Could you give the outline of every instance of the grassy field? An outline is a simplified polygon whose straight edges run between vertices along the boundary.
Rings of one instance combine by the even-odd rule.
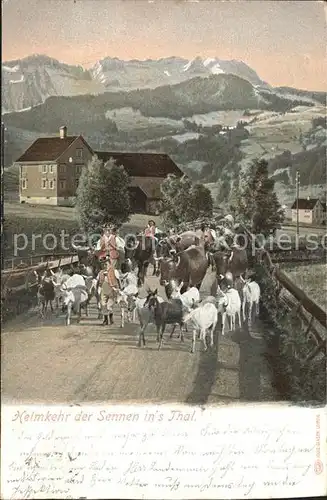
[[[47,250],[44,244],[44,238],[49,234],[54,235],[57,240],[57,245],[52,251],[63,252],[60,233],[63,231],[70,236],[64,241],[69,242],[73,236],[79,233],[79,226],[74,208],[51,206],[42,206],[5,202],[4,211],[5,218],[4,229],[5,233],[4,244],[4,252],[5,258],[10,258],[14,256],[29,256],[35,254],[49,253],[51,250]],[[122,235],[128,232],[135,232],[143,229],[151,217],[160,228],[161,221],[160,217],[145,215],[147,214],[133,214],[128,223],[124,224],[121,230]],[[26,247],[15,251],[15,247],[24,247],[27,238],[27,243]],[[48,240],[51,247],[53,239],[49,235]],[[15,246],[15,238],[19,244]]]
[[[322,307],[326,309],[327,301],[327,264],[312,264],[302,263],[304,264],[288,265],[284,265],[282,268],[290,277],[294,283],[298,286],[313,300]]]
[[[19,167],[17,166],[10,166],[12,167],[5,168],[4,171],[4,179],[5,191],[10,192],[18,192],[19,188]]]

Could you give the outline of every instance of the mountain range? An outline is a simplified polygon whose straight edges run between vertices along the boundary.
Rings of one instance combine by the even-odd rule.
[[[323,176],[321,155],[326,146],[325,123],[326,92],[316,92],[287,87],[274,87],[263,81],[252,68],[240,61],[224,61],[214,58],[188,60],[176,57],[142,61],[123,61],[117,58],[104,58],[87,71],[81,66],[68,65],[46,56],[40,55],[2,63],[2,98],[3,120],[6,127],[4,164],[9,167],[36,138],[57,134],[60,126],[66,125],[70,134],[82,134],[93,148],[101,150],[166,152],[187,173],[202,181],[211,182],[218,186],[217,181],[230,185],[236,172],[253,159],[264,154],[267,159],[277,158],[271,173],[280,177],[282,183],[287,183],[282,152],[298,156],[287,157],[288,162],[303,164],[302,180],[308,170],[307,185],[320,184]],[[222,127],[236,128],[226,135]],[[320,120],[318,125],[312,129],[313,120]]]
[[[22,59],[4,62],[2,64],[2,102],[3,112],[20,111],[44,102],[49,96],[71,96],[83,94],[98,94],[107,91],[128,91],[140,88],[153,88],[165,85],[172,85],[186,81],[196,77],[207,77],[211,75],[227,74],[235,75],[248,81],[253,85],[269,86],[259,78],[256,72],[243,62],[234,60],[228,61],[212,58],[203,59],[199,57],[191,60],[177,57],[170,57],[157,60],[136,60],[124,61],[117,58],[107,57],[96,62],[93,67],[87,70],[80,66],[69,65],[44,55],[33,55]]]

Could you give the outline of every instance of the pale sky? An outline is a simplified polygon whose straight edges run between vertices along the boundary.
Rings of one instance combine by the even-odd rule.
[[[70,64],[80,64],[88,68],[98,60],[107,56],[123,59],[143,59],[176,56],[191,58],[198,56],[242,60],[254,69],[262,79],[275,86],[285,85],[305,89],[326,90],[326,16],[323,2],[309,1],[265,1],[147,0],[5,0],[3,7],[2,32],[2,60],[6,61],[37,53],[44,54]]]

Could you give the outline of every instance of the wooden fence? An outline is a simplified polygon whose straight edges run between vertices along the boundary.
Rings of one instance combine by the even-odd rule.
[[[303,361],[310,361],[320,353],[326,358],[327,321],[327,314],[325,310],[313,300],[301,289],[295,284],[285,272],[280,269],[278,265],[274,264],[271,256],[267,250],[257,248],[256,251],[257,256],[277,285],[277,290],[276,295],[301,322],[304,335],[309,344],[314,343]],[[253,237],[249,231],[245,231],[251,240]]]
[[[13,257],[9,259],[4,259],[4,266],[3,272],[12,270],[16,269],[20,269],[27,268],[31,266],[37,265],[44,262],[57,260],[63,257],[71,257],[71,254],[67,253],[45,254],[39,254],[31,256],[25,257]]]
[[[5,321],[22,313],[27,311],[36,304],[37,288],[37,282],[36,277],[33,271],[42,271],[48,269],[54,269],[60,267],[69,266],[79,261],[77,255],[65,255],[53,257],[48,260],[39,261],[38,264],[22,268],[11,270],[6,270],[2,272],[1,287],[1,300],[2,304],[1,311],[1,320]]]
[[[63,254],[65,255],[49,256],[48,260],[44,260],[44,256],[34,256],[33,258],[38,259],[38,263],[31,265],[2,271],[1,276],[2,286],[1,284],[2,292],[9,289],[13,291],[19,291],[30,287],[36,285],[36,279],[33,279],[32,284],[29,279],[34,276],[33,271],[52,269],[68,266],[78,262],[78,255],[71,255]]]

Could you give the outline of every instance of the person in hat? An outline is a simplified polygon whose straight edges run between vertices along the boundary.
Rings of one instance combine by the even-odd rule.
[[[201,226],[201,230],[203,234],[203,236],[204,242],[210,245],[215,242],[209,226],[208,224],[202,224]]]
[[[111,265],[115,268],[113,269],[118,269],[120,266],[120,255],[119,251],[117,247],[117,240],[116,240],[118,233],[118,228],[116,227],[112,227],[109,233],[108,244],[108,251],[111,263]]]
[[[100,249],[98,255],[99,260],[105,259],[107,255],[108,244],[110,233],[109,234],[109,230],[105,225],[102,230],[102,234],[100,238],[99,245]]]
[[[113,317],[113,307],[116,297],[116,293],[114,288],[119,288],[119,283],[115,273],[115,268],[112,263],[110,257],[100,259],[101,261],[102,269],[99,273],[97,277],[97,286],[100,287],[100,299],[103,317],[103,325],[108,325],[108,316],[110,324],[114,324]]]
[[[147,227],[145,228],[144,235],[153,239],[154,245],[154,257],[158,256],[157,255],[156,252],[156,248],[158,241],[157,236],[156,238],[157,232],[157,230],[156,225],[154,220],[149,220],[148,223]]]
[[[155,238],[156,232],[156,228],[155,221],[153,220],[149,220],[148,223],[147,227],[146,227],[144,232],[145,236],[153,238]]]

